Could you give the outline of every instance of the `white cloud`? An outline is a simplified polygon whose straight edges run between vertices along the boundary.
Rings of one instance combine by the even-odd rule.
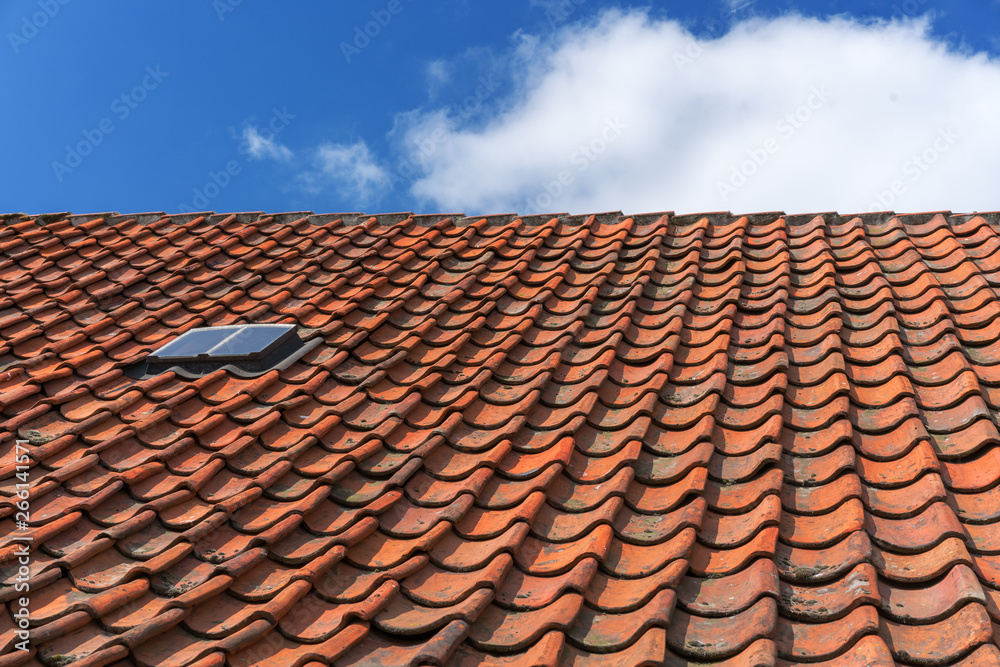
[[[350,145],[329,143],[321,145],[315,152],[315,169],[299,175],[302,186],[311,193],[318,193],[327,187],[333,187],[342,196],[363,205],[378,200],[378,191],[389,184],[389,177],[385,169],[378,164],[367,145],[362,139]]]
[[[428,85],[428,93],[431,98],[435,97],[442,87],[448,83],[450,79],[450,69],[447,62],[441,59],[437,59],[429,62],[426,67],[425,74]]]
[[[243,129],[243,141],[250,155],[254,159],[270,158],[279,161],[289,161],[293,156],[292,151],[285,146],[276,142],[269,130],[265,129],[263,134],[257,127],[248,126]]]
[[[562,211],[577,213],[609,210],[690,212],[711,210],[804,212],[836,210],[846,213],[872,209],[969,211],[996,208],[995,157],[1000,151],[1000,126],[994,121],[1000,104],[1000,64],[982,54],[957,54],[931,38],[927,20],[864,24],[845,18],[822,20],[793,16],[740,23],[720,39],[696,38],[676,21],[652,19],[645,13],[610,11],[587,23],[574,24],[544,39],[519,35],[508,72],[521,88],[490,105],[496,110],[490,122],[470,122],[452,109],[417,110],[406,115],[405,128],[390,138],[402,152],[426,145],[411,191],[423,208],[471,213]]]

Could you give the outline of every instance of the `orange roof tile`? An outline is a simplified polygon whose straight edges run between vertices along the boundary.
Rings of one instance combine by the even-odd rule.
[[[245,213],[233,215],[8,215],[0,219],[0,641],[0,665],[385,665],[892,664],[997,664],[1000,591],[1000,220],[997,215],[697,215],[488,217]],[[150,377],[129,370],[156,349],[192,328],[240,323],[294,323],[306,344],[300,355],[261,373],[177,366]]]

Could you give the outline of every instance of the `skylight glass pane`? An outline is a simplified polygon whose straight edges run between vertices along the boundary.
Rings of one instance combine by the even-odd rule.
[[[259,354],[294,329],[294,325],[253,325],[243,327],[218,344],[209,351],[212,356],[239,356]]]
[[[234,333],[234,327],[220,327],[216,328],[207,328],[191,330],[172,342],[153,353],[156,358],[182,358],[193,357],[199,354],[206,353],[213,347],[217,345]]]

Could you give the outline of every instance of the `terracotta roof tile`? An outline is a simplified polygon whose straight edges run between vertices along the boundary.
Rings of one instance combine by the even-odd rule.
[[[6,216],[0,228],[0,495],[0,664],[89,665],[585,665],[998,664],[995,630],[1000,619],[1000,221],[997,214],[729,215],[479,217],[244,213],[231,215]],[[295,357],[259,372],[178,366],[146,378],[135,368],[150,352],[192,328],[238,323],[294,323],[305,345]],[[17,649],[18,581],[30,585],[30,650]]]

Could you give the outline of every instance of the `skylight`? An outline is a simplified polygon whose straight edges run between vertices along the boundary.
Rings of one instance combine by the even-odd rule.
[[[270,353],[296,337],[296,326],[287,324],[245,324],[192,329],[149,355],[148,360],[151,364],[170,362],[171,363],[229,361],[260,361]]]

